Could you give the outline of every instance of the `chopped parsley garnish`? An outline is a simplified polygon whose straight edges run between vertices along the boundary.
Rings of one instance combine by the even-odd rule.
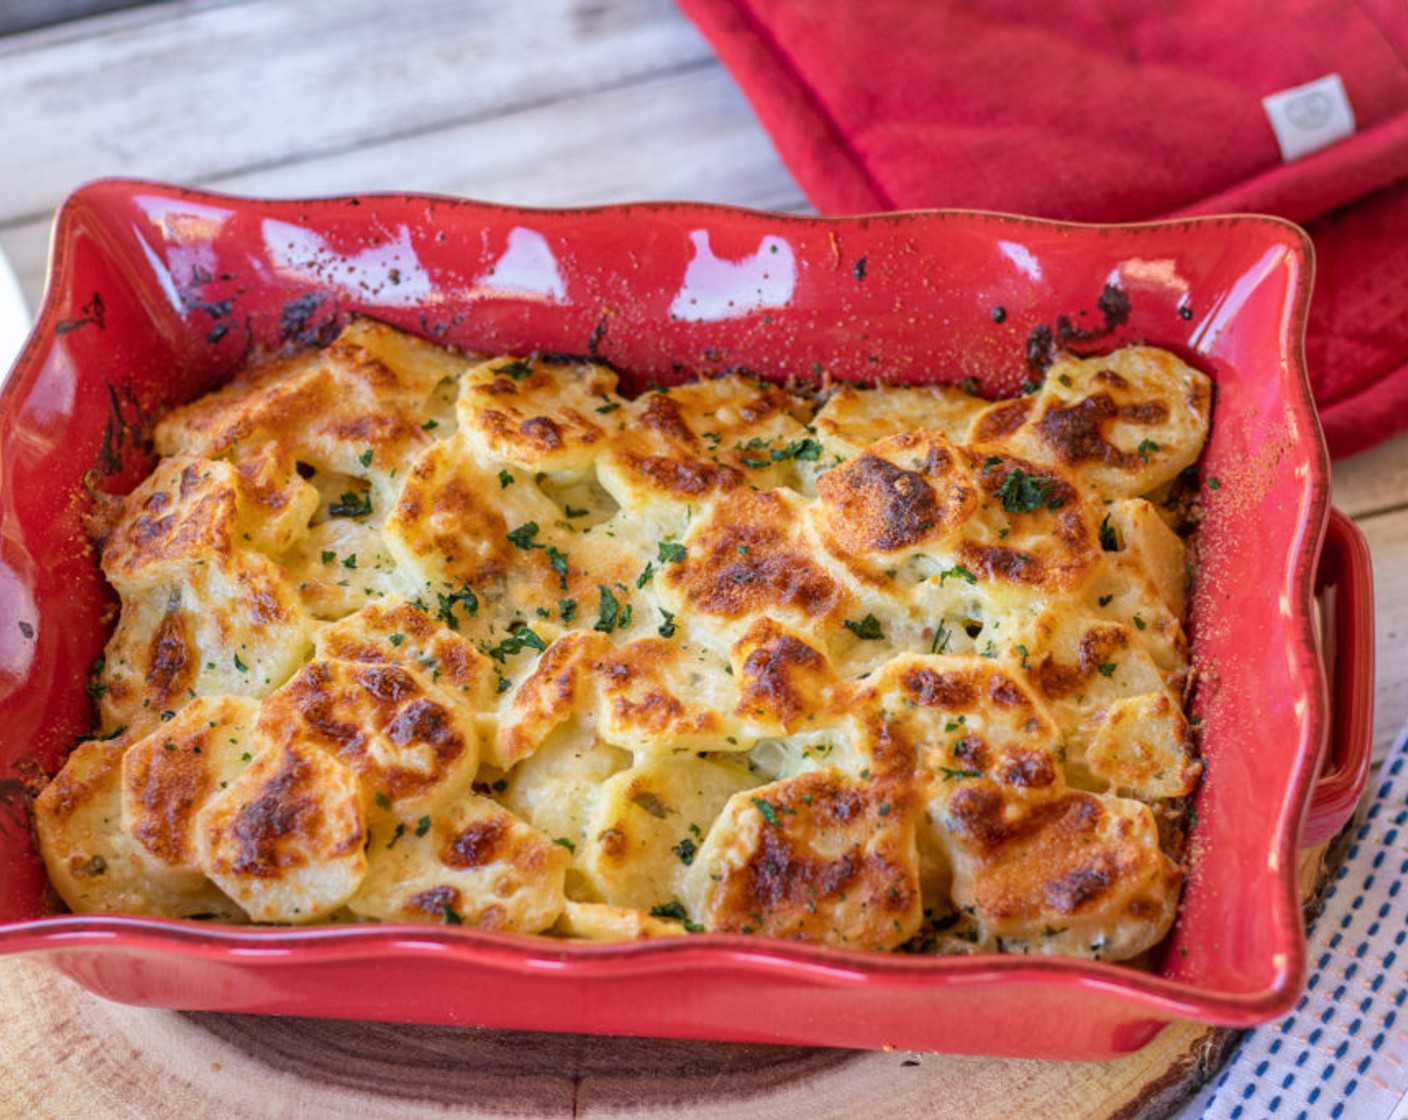
[[[604,404],[596,408],[597,414],[608,414],[620,408],[620,403],[612,401],[603,394],[601,394]]]
[[[765,800],[758,798],[751,798],[752,802],[756,807],[766,823],[770,825],[778,825],[778,817],[774,806]]]
[[[494,369],[494,373],[507,375],[515,380],[520,380],[532,374],[533,370],[530,364],[522,360],[514,360]]]
[[[961,578],[970,584],[977,584],[977,576],[961,564],[952,567],[940,573],[940,587],[950,577],[957,578]]]
[[[560,599],[558,603],[559,607],[561,620],[564,622],[570,622],[575,618],[577,607],[577,603],[575,599]]]
[[[1143,631],[1147,628],[1147,624],[1140,615],[1136,614],[1132,620],[1137,630]]]
[[[1098,597],[1098,605],[1102,608],[1106,606],[1113,600],[1114,596],[1112,593]]]
[[[588,516],[590,511],[587,509],[576,509],[567,504],[564,509],[564,513],[567,518],[571,519]]]
[[[757,469],[769,466],[772,460],[767,459],[762,459],[746,456],[742,456],[739,461],[744,465],[754,469]]]
[[[704,926],[690,921],[682,903],[673,899],[670,903],[655,905],[649,912],[652,917],[668,919],[680,922],[688,932],[693,933],[703,932]]]
[[[774,449],[769,451],[770,458],[774,461],[782,461],[788,459],[794,459],[800,461],[818,461],[822,452],[822,445],[816,440],[809,438],[791,441],[782,449]]]
[[[404,834],[405,828],[403,824],[397,823],[391,840],[385,845],[388,850],[394,847],[395,845]]]
[[[512,679],[502,676],[498,678],[496,685],[496,692],[501,694],[513,687]]]
[[[681,563],[687,558],[687,551],[685,546],[677,542],[659,542],[657,552],[657,559],[662,563]]]
[[[477,596],[469,585],[465,583],[460,590],[449,594],[437,593],[438,602],[437,621],[442,621],[452,630],[459,630],[459,621],[454,612],[455,604],[461,605],[469,616],[476,616],[479,606]]]
[[[883,640],[884,636],[880,623],[873,614],[868,614],[860,621],[845,620],[844,626],[860,639],[865,640]]]
[[[1016,652],[1020,654],[1021,658],[1021,665],[1024,669],[1029,668],[1029,651],[1024,644],[1018,644],[1014,647]]]
[[[233,665],[236,670],[243,673],[248,671],[248,667],[241,659],[237,652],[233,656]]]
[[[388,636],[388,641],[395,647],[402,645],[405,640],[405,635],[400,633],[394,633]]]
[[[1161,450],[1158,443],[1149,439],[1143,439],[1139,445],[1137,451],[1140,457],[1144,462],[1148,462],[1149,454]]]
[[[592,629],[609,634],[617,627],[621,609],[619,602],[609,588],[604,585],[598,585],[600,594],[599,617]]]
[[[497,645],[487,650],[488,655],[495,660],[502,661],[507,657],[521,653],[526,647],[541,652],[547,649],[543,639],[527,626],[523,626]]]
[[[691,865],[698,850],[695,840],[690,837],[686,837],[671,849],[685,866]]]
[[[568,557],[554,546],[547,546],[546,554],[552,570],[558,574],[561,589],[567,589],[567,567]]]
[[[939,768],[944,780],[949,781],[983,777],[981,770],[956,769],[942,766]]]
[[[389,809],[391,806],[391,802],[388,796],[381,790],[374,791],[374,800],[377,806],[383,809]]]
[[[1052,484],[1051,478],[1031,476],[1020,468],[1013,468],[995,495],[1002,500],[1004,511],[1011,513],[1029,513],[1048,505],[1051,500],[1049,494]]]
[[[419,818],[415,831],[415,837],[424,837],[431,827],[431,818],[427,815]]]
[[[323,550],[321,553],[321,560],[323,564],[331,564],[336,558],[336,552],[332,550]]]
[[[350,554],[342,560],[342,566],[347,569],[351,570],[355,570],[357,566],[357,555],[354,553]]]
[[[553,843],[562,847],[575,854],[575,843],[570,839],[566,837],[557,837],[553,839]]]
[[[373,459],[374,449],[368,448],[361,453],[357,458],[363,467],[370,467]]]
[[[505,489],[516,481],[515,477],[506,469],[501,469],[498,475],[501,489]]]
[[[1097,665],[1098,672],[1103,676],[1108,678],[1112,677],[1117,667],[1117,663],[1113,662],[1102,662]]]
[[[929,652],[933,654],[944,652],[951,637],[951,633],[942,620],[937,624]]]
[[[448,899],[442,900],[442,916],[446,924],[458,926],[463,925],[463,920],[459,914],[454,910]]]
[[[544,546],[535,542],[534,538],[540,530],[536,522],[530,521],[507,533],[507,539],[519,549],[526,550]]]
[[[439,425],[437,419],[431,418],[422,425],[422,430],[428,431],[432,431],[438,428]]]
[[[658,629],[658,634],[663,638],[668,638],[673,637],[676,632],[675,617],[673,613],[665,609],[661,608],[661,613],[664,619],[661,625]]]
[[[330,516],[339,517],[364,517],[372,514],[372,503],[369,491],[361,493],[350,491],[342,494],[337,502],[331,504],[328,511]]]
[[[1112,552],[1120,550],[1116,532],[1110,521],[1110,514],[1106,512],[1099,527],[1099,540],[1102,550]]]
[[[988,455],[984,460],[981,468],[984,473],[988,472],[992,467],[1000,465],[1003,461],[1001,456],[995,455]]]
[[[1208,488],[1215,491],[1220,489],[1221,483],[1219,479],[1215,477],[1211,477],[1207,481]]]
[[[653,563],[649,562],[648,563],[637,578],[636,583],[637,589],[641,589],[654,578],[654,568]]]

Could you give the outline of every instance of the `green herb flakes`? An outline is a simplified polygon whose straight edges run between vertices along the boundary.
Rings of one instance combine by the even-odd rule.
[[[1004,510],[1009,513],[1029,513],[1048,505],[1052,479],[1028,475],[1023,469],[1014,467],[1004,480],[996,495],[1002,502]]]
[[[861,640],[884,640],[884,634],[880,623],[873,614],[868,614],[858,622],[846,619],[843,625]]]
[[[335,517],[346,517],[357,518],[370,516],[373,510],[370,492],[360,492],[349,491],[343,493],[338,500],[330,505],[328,511],[329,515]]]
[[[550,566],[554,572],[558,574],[561,589],[565,590],[567,586],[567,577],[568,556],[560,551],[554,546],[548,545],[546,552]]]
[[[687,866],[692,864],[698,849],[695,839],[686,837],[671,849],[683,864]]]
[[[1116,532],[1110,521],[1111,514],[1106,513],[1101,522],[1098,532],[1100,545],[1103,551],[1114,552],[1119,550],[1119,544]]]
[[[546,648],[546,644],[540,636],[528,626],[522,626],[496,646],[490,648],[486,651],[490,657],[497,661],[504,661],[507,657],[517,655],[525,649],[532,649],[542,653]]]
[[[532,367],[528,362],[521,360],[514,360],[495,368],[494,373],[508,376],[516,380],[521,380],[531,375],[533,371]]]
[[[609,588],[604,585],[598,585],[600,595],[598,619],[592,629],[610,634],[617,626],[620,613],[620,604]]]
[[[942,586],[948,578],[960,578],[970,584],[977,584],[977,576],[965,567],[960,564],[949,568],[940,573],[940,586]]]

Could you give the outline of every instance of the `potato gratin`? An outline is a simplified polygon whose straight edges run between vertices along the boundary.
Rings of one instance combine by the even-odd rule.
[[[92,682],[102,721],[36,801],[36,829],[53,884],[72,909],[278,923],[344,920],[425,921],[600,939],[728,930],[880,950],[1044,952],[1125,960],[1166,934],[1179,899],[1181,822],[1201,768],[1182,702],[1190,667],[1183,627],[1188,563],[1171,506],[1208,433],[1210,383],[1170,354],[1144,347],[1054,364],[1039,390],[993,403],[950,389],[839,389],[824,397],[730,375],[622,398],[613,371],[585,361],[467,358],[369,321],[352,322],[328,348],[261,365],[161,421],[156,471],[116,507],[102,541],[102,568],[121,597],[121,617]]]

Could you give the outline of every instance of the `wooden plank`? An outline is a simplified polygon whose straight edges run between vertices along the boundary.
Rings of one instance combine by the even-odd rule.
[[[871,1112],[914,1118],[951,1116],[1083,1118],[1166,1114],[1168,1090],[1186,1092],[1214,1066],[1210,1058],[1227,1033],[1189,1024],[1171,1025],[1146,1050],[1112,1062],[1084,1064],[680,1041],[593,1037],[161,1011],[102,1001],[34,961],[0,960],[0,1050],[9,1068],[29,1070],[26,1077],[0,1081],[0,1112],[16,1116],[139,1115],[155,1119],[216,1115],[237,1120],[276,1117],[492,1117],[513,1116],[618,1118],[667,1115],[685,1120],[715,1120],[795,1116],[841,1119]],[[1156,1098],[1165,1106],[1148,1113],[1143,1106]]]
[[[716,63],[652,78],[621,87],[350,151],[317,161],[236,175],[218,180],[219,189],[257,196],[300,195],[311,192],[397,190],[444,193],[528,206],[575,206],[644,199],[686,199],[774,209],[801,209],[806,202],[730,78]]]
[[[116,173],[198,183],[244,170],[348,150],[393,136],[412,134],[602,89],[711,59],[707,45],[669,0],[546,0],[507,4],[494,0],[427,0],[391,5],[381,0],[342,0],[288,4],[271,0],[215,6],[171,6],[157,19],[150,12],[74,25],[68,36],[46,31],[0,41],[0,149],[10,167],[0,186],[0,224],[43,217],[71,187],[89,178]]]
[[[1380,760],[1408,725],[1408,674],[1405,670],[1404,645],[1408,638],[1408,579],[1403,578],[1408,569],[1408,509],[1362,519],[1357,522],[1368,540],[1374,567],[1377,681],[1375,710],[1374,753]]]
[[[1408,507],[1408,434],[1388,441],[1369,451],[1333,464],[1333,499],[1338,508],[1352,516],[1356,516]]]

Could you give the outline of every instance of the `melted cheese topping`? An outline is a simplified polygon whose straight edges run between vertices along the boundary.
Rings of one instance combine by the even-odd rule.
[[[613,370],[587,362],[466,358],[368,321],[352,322],[328,348],[255,367],[160,423],[158,468],[125,500],[101,553],[123,609],[96,679],[101,736],[81,745],[36,802],[36,829],[53,884],[73,909],[292,923],[326,920],[428,921],[591,939],[673,936],[710,929],[874,949],[1055,952],[1125,960],[1159,941],[1173,920],[1181,874],[1168,837],[1202,770],[1181,701],[1188,677],[1186,551],[1160,501],[1198,455],[1208,429],[1209,382],[1170,355],[1142,347],[1054,365],[1038,392],[993,403],[950,389],[838,389],[825,400],[732,375],[623,399]]]

